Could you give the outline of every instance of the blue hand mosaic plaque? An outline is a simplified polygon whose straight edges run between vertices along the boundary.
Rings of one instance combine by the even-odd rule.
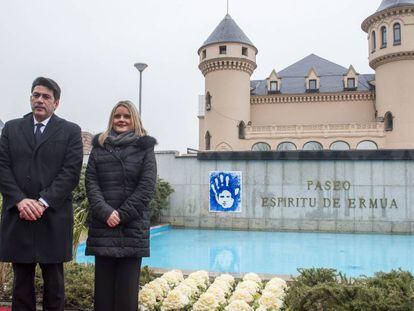
[[[242,172],[236,171],[215,171],[210,173],[210,181],[209,185],[210,199],[210,212],[241,212],[242,178]]]

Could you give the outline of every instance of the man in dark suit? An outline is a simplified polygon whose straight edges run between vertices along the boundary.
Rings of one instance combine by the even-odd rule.
[[[83,155],[81,133],[80,127],[53,114],[59,103],[61,91],[57,83],[51,79],[40,77],[33,82],[30,99],[32,112],[22,118],[13,120],[6,123],[2,132],[0,142],[0,191],[3,197],[3,203],[0,227],[0,261],[13,263],[14,277],[12,307],[13,311],[36,310],[34,284],[35,266],[39,263],[44,281],[43,310],[64,310],[64,288],[63,263],[72,260],[72,240],[73,214],[71,193],[79,181]]]

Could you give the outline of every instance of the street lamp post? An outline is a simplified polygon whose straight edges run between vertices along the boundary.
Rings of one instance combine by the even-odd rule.
[[[140,117],[142,114],[141,106],[142,96],[142,73],[148,66],[147,64],[143,63],[135,63],[134,66],[139,72],[140,73],[139,86],[139,111]]]

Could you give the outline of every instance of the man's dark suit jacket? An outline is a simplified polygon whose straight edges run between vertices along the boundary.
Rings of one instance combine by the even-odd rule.
[[[0,261],[20,263],[58,263],[70,261],[72,257],[73,214],[71,193],[79,181],[83,155],[81,132],[79,126],[53,115],[46,126],[39,143],[35,145],[34,134],[34,123],[32,114],[28,114],[23,118],[10,121],[6,123],[3,129],[0,141],[0,191],[3,196],[3,204],[0,228]],[[33,222],[20,219],[16,203],[25,198],[39,199],[41,196],[49,205],[41,218]]]

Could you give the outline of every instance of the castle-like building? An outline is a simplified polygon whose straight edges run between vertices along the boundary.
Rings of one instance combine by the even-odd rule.
[[[256,57],[258,50],[228,13],[198,51],[200,62],[199,67],[205,78],[205,92],[199,114],[199,149],[217,151],[313,150],[384,149],[414,149],[414,0],[383,0],[376,12],[362,22],[362,30],[368,34],[369,64],[375,70],[375,74],[360,74],[352,66],[346,68],[312,54],[280,71],[273,70],[265,80],[251,80],[250,78],[256,67]]]

